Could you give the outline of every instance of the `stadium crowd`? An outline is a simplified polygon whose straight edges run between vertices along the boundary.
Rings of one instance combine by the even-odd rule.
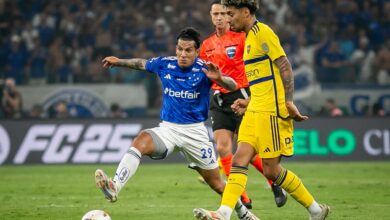
[[[209,0],[156,0],[74,0],[70,1],[48,0],[0,0],[0,79],[15,78],[16,85],[37,85],[63,83],[144,83],[149,94],[148,106],[158,107],[157,79],[151,74],[144,74],[131,70],[115,68],[107,70],[101,67],[101,59],[105,56],[114,54],[119,57],[135,57],[147,58],[159,55],[174,55],[175,35],[181,28],[188,26],[196,27],[206,38],[213,30],[208,16]],[[316,80],[320,83],[370,83],[376,85],[390,85],[390,12],[390,0],[261,0],[257,18],[266,21],[279,36],[294,69],[305,66],[314,71]]]

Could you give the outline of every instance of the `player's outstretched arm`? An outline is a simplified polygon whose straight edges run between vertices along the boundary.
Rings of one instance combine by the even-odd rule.
[[[291,65],[288,60],[287,57],[283,56],[274,61],[277,66],[279,69],[283,83],[285,92],[285,96],[286,106],[290,116],[292,118],[296,121],[300,121],[307,120],[309,116],[302,116],[298,109],[293,102],[294,84],[294,78],[292,69]]]
[[[230,91],[232,91],[236,90],[237,86],[237,84],[231,77],[223,76],[219,68],[214,64],[210,62],[206,62],[206,65],[208,68],[209,69],[203,68],[203,70],[208,77],[209,78],[217,83],[224,88]]]
[[[120,59],[114,56],[108,56],[110,57],[106,57],[102,60],[103,66],[103,67],[108,68],[110,68],[114,66],[123,67],[127,67],[132,69],[141,70],[145,70],[146,60],[146,59],[137,58],[129,59]]]

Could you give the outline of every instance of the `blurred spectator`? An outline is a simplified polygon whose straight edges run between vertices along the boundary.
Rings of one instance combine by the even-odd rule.
[[[160,85],[155,76],[150,75],[129,73],[128,70],[115,68],[104,70],[101,66],[101,58],[108,54],[119,54],[123,57],[131,57],[136,53],[137,57],[148,58],[158,55],[168,55],[175,52],[175,32],[186,26],[193,26],[199,29],[206,37],[213,29],[208,20],[209,0],[191,0],[185,1],[175,0],[145,1],[129,0],[95,1],[91,0],[59,1],[40,0],[36,1],[26,1],[0,0],[0,77],[13,77],[18,85],[28,83],[32,85],[63,83],[125,83],[144,84],[148,94],[148,107],[159,107],[161,100],[160,90],[156,89]],[[277,32],[295,70],[309,67],[314,70],[319,83],[365,83],[390,85],[390,1],[385,0],[367,1],[330,0],[326,1],[318,0],[301,1],[297,0],[260,0],[261,7],[257,14],[258,18],[267,22]],[[297,81],[297,87],[308,84],[304,77]],[[72,109],[77,109],[68,103],[68,115],[75,117]],[[370,106],[365,106],[367,113],[372,111]]]
[[[41,46],[40,41],[36,39],[34,44],[34,48],[31,52],[31,54],[29,62],[29,84],[32,85],[41,85],[46,84],[46,76],[47,78],[46,69],[46,63],[49,57],[49,53],[47,49],[47,48]]]
[[[113,118],[125,118],[127,117],[127,113],[123,111],[119,105],[120,104],[114,103],[112,105],[111,103],[110,109],[111,113],[110,111],[110,117]]]
[[[195,26],[203,33],[209,33],[214,28],[207,24],[208,0],[190,0],[186,1],[172,0],[151,1],[122,0],[104,1],[80,0],[67,2],[43,0],[31,2],[6,0],[0,0],[0,65],[0,71],[7,69],[7,76],[15,78],[17,84],[26,83],[25,74],[31,74],[32,81],[45,75],[48,83],[82,83],[106,81],[108,76],[95,72],[94,64],[106,55],[123,53],[124,57],[144,51],[152,54],[146,58],[161,54],[171,54],[175,49],[171,43],[174,33],[186,26]],[[258,14],[259,19],[267,21],[278,34],[284,47],[288,48],[291,61],[298,65],[304,62],[316,70],[320,67],[319,79],[321,83],[354,82],[354,73],[346,63],[351,59],[354,63],[359,81],[367,82],[365,77],[371,74],[366,70],[367,64],[357,65],[362,58],[365,63],[372,54],[370,50],[380,48],[386,40],[390,38],[390,1],[359,1],[333,0],[325,1],[315,0],[309,1],[287,0],[263,0]],[[124,82],[139,83],[147,78],[128,79],[126,74],[113,71],[108,74],[112,82],[122,83]],[[386,68],[381,70],[374,82],[387,84]],[[333,51],[334,45],[325,45],[326,39],[334,39],[338,45],[338,52]],[[41,59],[46,49],[50,57],[46,62]],[[365,31],[367,40],[361,40],[361,31]],[[313,55],[319,48],[318,55],[314,62]],[[363,46],[361,41],[366,41],[369,46]],[[364,50],[366,56],[359,55]],[[30,71],[26,72],[28,66]]]
[[[377,102],[373,104],[372,109],[372,115],[375,116],[382,116],[380,117],[386,116],[385,110],[382,105],[378,102]]]
[[[8,55],[8,71],[7,76],[14,79],[15,80],[17,84],[21,84],[25,82],[25,69],[27,61],[28,55],[27,51],[23,48],[23,46],[21,43],[21,38],[17,35],[13,35],[11,39],[11,49]]]
[[[377,83],[382,84],[390,84],[390,39],[386,40],[386,44],[381,46],[379,50],[375,59],[375,64],[378,69],[378,72],[376,77]]]
[[[375,57],[375,53],[370,47],[370,43],[368,38],[364,35],[359,37],[359,45],[357,49],[352,53],[350,60],[356,72],[358,82],[365,82],[363,83],[371,82],[375,82],[373,71],[374,71],[373,66]]]
[[[328,98],[325,103],[324,107],[322,109],[321,108],[320,115],[325,116],[337,117],[342,116],[344,115],[343,111],[336,105],[336,101],[332,98]]]
[[[43,113],[43,109],[41,105],[36,104],[34,105],[33,105],[29,112],[28,117],[32,119],[40,119],[44,117]]]
[[[6,119],[7,118],[21,118],[22,116],[22,103],[23,105],[22,97],[21,93],[17,90],[15,83],[15,80],[11,78],[7,78],[5,81],[3,93],[3,98],[2,103]]]
[[[49,114],[50,118],[54,118],[61,119],[69,118],[70,117],[67,105],[68,104],[64,101],[60,101],[54,105],[49,111],[50,111]]]
[[[65,55],[63,44],[63,40],[61,37],[57,37],[50,46],[49,49],[49,55],[50,59],[48,63],[48,83],[65,82],[67,81],[68,73],[66,70],[68,69],[65,60],[64,53]]]
[[[341,81],[347,82],[347,81],[351,82],[355,79],[348,77],[347,73],[349,72],[347,68],[349,63],[348,62],[345,55],[341,51],[338,42],[332,39],[328,48],[323,55],[321,62],[322,67],[320,73],[320,81],[322,82],[337,83]]]

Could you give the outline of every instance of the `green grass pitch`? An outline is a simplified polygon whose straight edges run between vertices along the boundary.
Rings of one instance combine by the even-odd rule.
[[[128,183],[122,191],[117,202],[112,204],[106,201],[101,193],[96,187],[94,181],[94,172],[96,168],[102,168],[110,174],[114,173],[117,165],[98,165],[0,166],[0,220],[79,220],[85,212],[94,209],[102,209],[109,213],[113,220],[193,220],[192,209],[196,207],[215,209],[219,206],[220,197],[208,188],[197,181],[197,173],[187,168],[185,164],[149,164],[141,165],[137,173]],[[299,175],[307,187],[319,202],[325,202],[331,206],[330,220],[349,219],[353,220],[380,219],[390,219],[390,162],[355,162],[351,163],[335,162],[329,163],[290,162],[283,165]],[[290,197],[286,205],[282,208],[276,208],[271,191],[267,189],[264,178],[251,167],[248,182],[248,192],[253,201],[254,208],[253,212],[264,220],[284,219],[293,220],[309,219],[306,210]]]

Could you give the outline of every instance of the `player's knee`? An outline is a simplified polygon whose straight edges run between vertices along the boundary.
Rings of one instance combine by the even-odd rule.
[[[265,162],[266,163],[263,163],[264,176],[268,179],[275,181],[277,178],[279,174],[279,171],[278,166],[274,166],[269,164]]]
[[[225,145],[217,145],[217,149],[218,155],[222,157],[222,158],[228,156],[229,154],[233,154],[232,153],[231,145],[227,144],[223,144]]]
[[[277,179],[277,174],[275,174],[272,170],[268,169],[264,169],[264,176],[268,179],[274,181]]]
[[[142,155],[149,154],[153,152],[153,140],[151,136],[144,130],[140,132],[134,140],[133,139],[132,146],[134,147],[141,152]]]
[[[232,141],[229,139],[224,138],[220,138],[217,142],[217,149],[220,150],[228,150],[232,151],[230,150],[232,147]]]

